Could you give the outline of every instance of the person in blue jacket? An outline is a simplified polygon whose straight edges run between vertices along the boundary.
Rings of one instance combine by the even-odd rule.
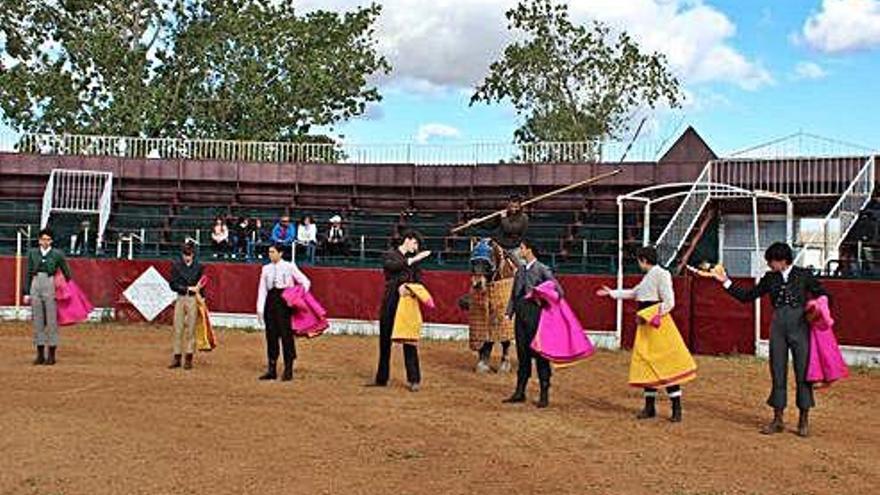
[[[283,248],[283,258],[288,261],[292,261],[292,247],[297,235],[297,230],[296,226],[291,224],[289,215],[283,215],[273,227],[269,243],[279,245]]]

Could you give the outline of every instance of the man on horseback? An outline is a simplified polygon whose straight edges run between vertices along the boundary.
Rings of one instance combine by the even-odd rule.
[[[518,265],[523,265],[524,261],[520,251],[520,244],[522,240],[526,235],[529,222],[529,217],[524,211],[522,205],[522,198],[518,195],[511,195],[508,201],[507,208],[494,220],[486,224],[486,228],[493,229],[497,231],[493,239],[504,248],[508,255],[514,259]]]

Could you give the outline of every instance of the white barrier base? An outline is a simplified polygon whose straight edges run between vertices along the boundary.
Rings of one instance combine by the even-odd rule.
[[[375,320],[371,321],[344,319],[330,319],[330,327],[326,333],[332,335],[344,335],[377,336],[379,332],[379,323]],[[422,337],[431,340],[468,341],[468,329],[467,325],[430,323],[424,323]],[[263,328],[259,323],[256,314],[229,313],[211,312],[211,322],[214,326],[232,328],[259,330]],[[589,338],[598,348],[611,349],[619,349],[615,332],[599,331],[588,331]],[[15,307],[0,307],[0,320],[29,320],[31,316],[30,307],[20,307],[17,313]],[[113,308],[96,308],[90,315],[89,322],[109,321],[115,319]]]
[[[857,346],[841,345],[840,350],[847,365],[852,366],[880,367],[880,348],[876,348]],[[769,357],[769,341],[765,340],[759,340],[756,349],[756,356],[766,359]]]

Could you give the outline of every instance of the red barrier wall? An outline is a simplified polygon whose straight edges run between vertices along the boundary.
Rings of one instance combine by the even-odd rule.
[[[718,284],[710,280],[680,277],[675,279],[676,307],[673,315],[685,340],[691,349],[701,354],[754,353],[754,310],[751,304],[744,305],[725,294]],[[367,320],[377,319],[384,281],[380,270],[308,267],[303,270],[312,280],[314,293],[327,309],[331,317]],[[96,306],[116,308],[122,319],[140,321],[141,317],[122,296],[122,291],[151,265],[167,277],[170,270],[170,261],[71,259],[70,263],[74,277]],[[880,300],[880,282],[841,280],[827,280],[823,282],[833,296],[833,309],[838,337],[843,344],[880,347],[880,316],[870,310],[868,302]],[[210,281],[207,293],[211,308],[217,312],[254,313],[259,269],[258,265],[206,263],[206,273]],[[613,330],[615,326],[615,301],[596,297],[594,292],[603,285],[614,286],[614,276],[562,275],[560,279],[571,305],[585,327],[594,330]],[[466,315],[458,308],[457,299],[468,290],[468,274],[463,272],[431,271],[425,273],[425,281],[438,306],[424,314],[428,322],[466,324]],[[0,306],[14,305],[14,257],[0,257]],[[635,328],[635,302],[624,304],[624,346],[631,347]],[[766,299],[762,306],[763,333],[765,337],[773,311]],[[161,324],[170,322],[171,312],[169,308],[157,319]],[[630,287],[638,281],[638,277],[626,277],[625,284]],[[745,279],[741,284],[748,286],[753,282]]]

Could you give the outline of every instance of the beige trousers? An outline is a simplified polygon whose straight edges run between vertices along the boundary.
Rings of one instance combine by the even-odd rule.
[[[177,355],[185,353],[190,354],[194,353],[195,341],[195,326],[197,319],[197,311],[196,298],[193,296],[187,296],[179,295],[175,303],[173,327],[174,325],[173,353]]]

